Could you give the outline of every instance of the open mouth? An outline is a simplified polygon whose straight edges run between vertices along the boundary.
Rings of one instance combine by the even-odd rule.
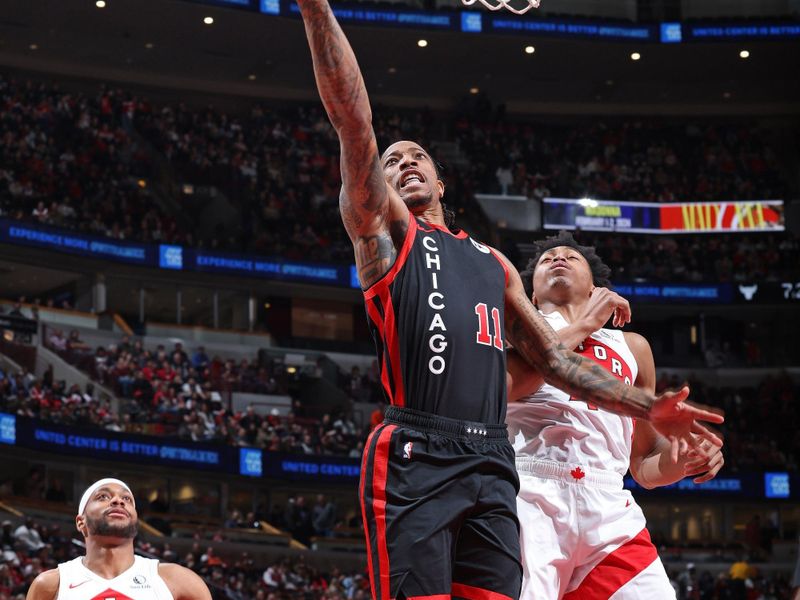
[[[400,181],[400,185],[401,189],[405,187],[410,184],[416,183],[420,183],[424,182],[424,177],[418,171],[410,170],[403,174]]]

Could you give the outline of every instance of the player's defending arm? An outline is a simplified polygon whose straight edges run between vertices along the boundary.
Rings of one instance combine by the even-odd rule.
[[[498,253],[508,266],[509,280],[505,295],[505,320],[507,339],[531,367],[538,369],[547,382],[573,395],[609,411],[651,421],[658,431],[670,439],[674,438],[696,449],[704,438],[720,446],[723,440],[697,421],[702,420],[718,423],[724,420],[722,415],[685,402],[688,392],[688,387],[676,393],[668,392],[657,397],[633,386],[625,385],[596,363],[568,350],[526,296],[519,275],[507,259]]]
[[[55,600],[58,593],[60,578],[58,569],[51,569],[40,573],[33,581],[26,596],[26,600]]]
[[[379,279],[393,264],[405,232],[396,230],[407,227],[408,213],[406,206],[385,180],[372,123],[372,114],[365,84],[353,51],[335,17],[327,0],[298,0],[313,60],[315,77],[319,93],[329,118],[340,139],[342,187],[340,195],[340,209],[343,222],[354,246],[356,262],[362,286],[367,287]]]
[[[598,287],[593,290],[583,313],[572,323],[557,332],[558,337],[565,348],[575,348],[593,333],[603,327],[613,314],[613,324],[620,327],[630,322],[631,310],[628,301],[608,288]],[[538,369],[533,369],[512,347],[508,352],[507,361],[508,383],[508,401],[516,401],[528,396],[540,388],[545,381]]]
[[[672,484],[688,476],[696,476],[694,482],[700,483],[713,479],[725,463],[721,448],[705,440],[697,447],[688,452],[681,452],[675,461],[677,440],[668,440],[657,432],[649,422],[638,422],[634,432],[631,454],[630,471],[637,483],[648,489]],[[652,351],[646,339],[639,334],[626,332],[625,339],[635,358],[638,366],[638,374],[634,385],[651,394],[655,393],[656,373]]]

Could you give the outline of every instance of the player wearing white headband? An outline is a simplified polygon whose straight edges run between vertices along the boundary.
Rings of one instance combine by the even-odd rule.
[[[76,526],[85,539],[86,554],[42,573],[34,580],[27,595],[27,600],[92,600],[99,597],[105,600],[211,600],[210,592],[202,579],[189,569],[175,564],[160,564],[156,559],[148,559],[134,554],[134,540],[138,531],[138,518],[134,497],[128,485],[118,479],[106,478],[93,483],[84,493],[79,504]]]

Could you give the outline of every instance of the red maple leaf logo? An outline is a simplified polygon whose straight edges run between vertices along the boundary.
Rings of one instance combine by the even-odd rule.
[[[574,479],[579,480],[585,477],[585,473],[582,471],[580,467],[577,467],[571,471],[570,472],[570,473]]]

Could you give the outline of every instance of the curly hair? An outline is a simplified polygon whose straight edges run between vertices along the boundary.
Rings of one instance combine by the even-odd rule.
[[[534,242],[535,254],[528,262],[524,270],[519,273],[524,287],[529,299],[533,294],[533,283],[532,279],[534,271],[543,253],[556,247],[565,246],[575,249],[585,258],[590,268],[595,286],[611,288],[612,284],[609,279],[611,270],[597,254],[593,246],[581,246],[568,231],[560,231],[557,235],[548,237]]]

